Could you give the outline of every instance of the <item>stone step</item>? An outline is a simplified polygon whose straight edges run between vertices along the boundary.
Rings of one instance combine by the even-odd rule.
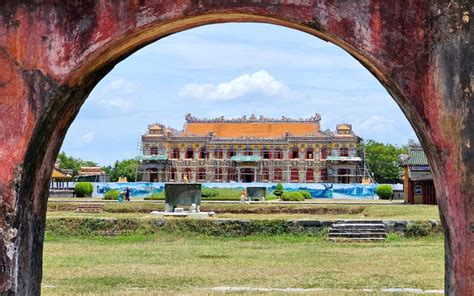
[[[385,240],[386,236],[387,236],[385,224],[379,220],[340,220],[333,224],[329,227],[328,239],[333,240],[361,241],[372,240]]]
[[[331,229],[330,228],[329,233],[384,233],[385,235],[386,231],[384,230],[365,229]]]
[[[385,223],[381,220],[337,220],[335,224],[383,224]]]
[[[350,234],[346,233],[335,233],[328,235],[328,238],[368,238],[377,237],[384,238],[388,237],[386,235],[381,233],[379,234],[370,234],[364,233],[366,234],[354,233]]]
[[[102,204],[81,204],[76,208],[76,212],[89,213],[102,213],[104,205]]]
[[[353,224],[335,224],[331,226],[331,228],[338,229],[354,229],[358,228],[375,229],[385,229],[385,225],[369,224],[357,224],[359,225]]]
[[[385,238],[387,234],[383,233],[331,233],[327,235],[330,238],[340,237],[351,238],[367,238],[378,237]]]
[[[361,238],[354,238],[336,237],[330,237],[332,238],[328,238],[328,240],[335,241],[360,241],[383,241],[386,239],[384,238],[379,237]]]

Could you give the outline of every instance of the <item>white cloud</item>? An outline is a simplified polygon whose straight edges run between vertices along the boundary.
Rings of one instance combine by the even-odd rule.
[[[388,119],[386,117],[377,115],[372,115],[372,116],[366,119],[362,120],[357,123],[357,128],[361,130],[372,131],[378,131],[393,127],[394,120]]]
[[[134,94],[136,92],[137,88],[137,84],[122,77],[112,81],[106,86],[105,90],[107,91],[111,91],[115,92],[119,94],[128,95]]]
[[[204,84],[196,83],[189,83],[184,86],[179,93],[180,96],[195,97],[193,98],[216,100],[229,100],[246,95],[251,92],[259,92],[269,96],[274,96],[284,89],[284,84],[280,81],[277,80],[265,70],[261,70],[251,74],[245,74],[235,78],[230,81],[220,83],[216,85],[211,83]]]
[[[93,132],[89,132],[85,134],[81,137],[81,139],[83,144],[87,144],[91,143],[94,139],[95,138],[95,134]]]
[[[98,104],[106,107],[110,109],[117,110],[123,112],[130,111],[133,107],[133,103],[127,100],[119,99],[104,99],[98,101]]]

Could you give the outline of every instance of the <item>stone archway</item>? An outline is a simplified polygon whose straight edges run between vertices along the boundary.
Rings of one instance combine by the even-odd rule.
[[[93,87],[120,61],[140,48],[167,35],[200,25],[225,22],[262,22],[285,26],[303,31],[338,45],[360,61],[384,86],[400,106],[417,133],[433,168],[441,215],[446,235],[446,290],[447,294],[468,295],[473,294],[474,194],[474,43],[474,31],[471,25],[474,8],[471,0],[433,1],[404,1],[374,0],[356,1],[334,0],[258,0],[227,1],[206,0],[152,1],[72,1],[47,0],[39,4],[13,0],[5,0],[0,5],[0,124],[6,128],[0,132],[0,209],[0,289],[6,294],[35,295],[40,293],[43,242],[48,185],[54,162],[68,128]]]

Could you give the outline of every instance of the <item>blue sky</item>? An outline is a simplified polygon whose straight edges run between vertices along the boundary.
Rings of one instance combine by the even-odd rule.
[[[234,117],[253,114],[274,117],[308,117],[316,113],[320,113],[322,130],[335,129],[336,124],[344,122],[351,123],[356,134],[364,138],[401,145],[416,137],[410,125],[400,109],[382,86],[368,71],[346,52],[333,45],[305,33],[275,25],[244,23],[240,24],[232,23],[204,26],[172,35],[147,46],[120,63],[98,84],[89,97],[68,132],[62,148],[69,155],[95,161],[102,165],[112,164],[116,160],[120,160],[136,156],[140,135],[145,132],[149,123],[158,122],[179,129],[183,127],[185,114],[190,113],[198,117]]]

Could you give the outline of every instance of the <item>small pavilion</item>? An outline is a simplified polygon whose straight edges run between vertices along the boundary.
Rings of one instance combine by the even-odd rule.
[[[405,202],[412,204],[428,204],[435,205],[437,204],[437,200],[431,169],[425,154],[420,145],[413,142],[409,144],[408,155],[401,155],[401,159],[400,164],[403,169],[403,173],[402,177],[404,186],[404,192]]]

